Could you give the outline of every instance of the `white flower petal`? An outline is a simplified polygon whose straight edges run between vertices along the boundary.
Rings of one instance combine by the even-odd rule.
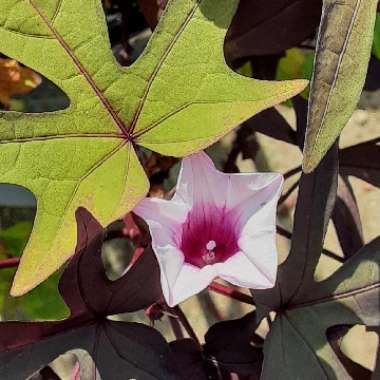
[[[169,244],[176,245],[176,238],[180,237],[182,225],[185,221],[188,213],[188,209],[186,205],[181,202],[168,201],[157,198],[146,198],[139,203],[135,208],[133,212],[145,220],[148,225],[149,226],[152,238],[152,245],[154,249],[157,246],[165,246]]]
[[[174,201],[182,201],[189,205],[194,205],[198,203],[211,204],[220,207],[224,207],[226,200],[226,194],[228,187],[229,177],[216,169],[211,159],[203,151],[183,159],[178,179],[176,192],[173,198]]]
[[[271,281],[274,283],[276,277],[278,262],[278,253],[276,245],[276,235],[275,230],[269,231],[258,231],[250,236],[245,235],[239,239],[239,246],[244,254],[258,269],[262,273]]]
[[[275,250],[263,260],[259,252],[255,255],[254,260],[244,253],[240,251],[223,263],[215,264],[219,277],[235,285],[242,287],[254,289],[264,289],[273,287],[275,283],[277,264],[277,254]]]
[[[230,178],[228,195],[227,206],[230,210],[243,205],[247,202],[252,201],[254,198],[258,204],[268,201],[267,199],[276,194],[282,189],[283,177],[280,173],[240,173],[238,174],[232,174],[228,175]]]
[[[169,294],[164,293],[165,299],[168,305],[172,307],[182,302],[193,295],[197,294],[203,290],[217,277],[217,273],[214,266],[206,266],[201,269],[194,266],[185,264],[182,268],[173,287],[169,288]]]
[[[231,206],[231,215],[236,218],[242,235],[248,231],[254,232],[258,230],[266,230],[274,228],[276,221],[276,217],[277,203],[282,191],[283,179],[282,174],[270,173],[264,173],[254,177],[252,176],[252,183],[247,183],[245,188],[239,178],[234,177],[231,186],[229,197],[229,203]],[[259,181],[255,182],[255,177]]]
[[[221,208],[225,207],[229,210],[242,207],[250,200],[251,210],[254,202],[257,209],[263,204],[267,202],[281,192],[283,180],[282,174],[276,173],[249,173],[227,174],[217,170],[208,155],[202,152],[183,159],[178,179],[176,192],[172,201],[183,202],[191,206],[200,203],[216,206]]]
[[[182,253],[177,247],[168,245],[169,246],[163,247],[154,246],[154,251],[158,260],[160,268],[160,275],[161,285],[163,292],[164,297],[166,300],[170,299],[173,289],[184,266],[184,258]]]

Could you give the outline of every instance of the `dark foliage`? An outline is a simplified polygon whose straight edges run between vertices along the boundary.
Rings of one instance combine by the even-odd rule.
[[[84,209],[79,209],[77,213],[78,233],[78,242],[76,252],[62,276],[59,287],[62,296],[70,309],[70,316],[66,320],[54,322],[7,322],[0,324],[0,377],[4,379],[18,379],[25,378],[66,351],[81,348],[90,353],[101,376],[107,379],[113,379],[123,377],[135,377],[141,379],[166,379],[177,378],[170,366],[170,350],[163,338],[154,329],[140,324],[111,321],[107,317],[116,314],[141,310],[160,299],[159,272],[153,253],[147,250],[124,276],[113,282],[107,278],[101,257],[101,249],[104,231],[95,219]],[[93,374],[83,374],[83,378],[92,378]]]

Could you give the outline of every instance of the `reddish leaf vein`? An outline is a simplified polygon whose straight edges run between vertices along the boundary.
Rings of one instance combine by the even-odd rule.
[[[75,65],[79,71],[84,77],[91,87],[101,102],[113,119],[118,128],[119,128],[125,137],[126,140],[131,141],[131,138],[127,128],[123,122],[119,117],[108,100],[97,86],[89,73],[82,64],[78,58],[71,49],[68,45],[64,39],[58,32],[55,28],[52,23],[42,11],[38,7],[34,0],[30,0],[30,4],[36,12],[41,18],[44,22],[52,34],[58,42],[70,57]]]

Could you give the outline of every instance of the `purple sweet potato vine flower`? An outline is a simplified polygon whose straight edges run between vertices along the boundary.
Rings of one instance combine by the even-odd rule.
[[[277,269],[277,252],[275,240],[276,226],[276,210],[278,199],[281,193],[283,178],[281,174],[273,173],[256,173],[228,174],[218,171],[209,157],[204,153],[199,153],[183,159],[175,194],[171,201],[155,198],[145,198],[133,211],[145,220],[149,226],[152,238],[152,246],[161,268],[161,283],[164,297],[169,306],[174,306],[205,289],[217,276],[235,285],[255,289],[262,289],[274,287]]]

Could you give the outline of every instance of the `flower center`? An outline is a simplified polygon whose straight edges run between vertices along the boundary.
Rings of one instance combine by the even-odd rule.
[[[223,262],[239,251],[237,241],[238,239],[235,226],[229,213],[224,209],[219,209],[214,206],[202,205],[195,206],[189,213],[185,222],[182,226],[180,248],[184,255],[185,262],[200,268],[205,266]]]
[[[210,240],[206,245],[207,252],[202,256],[202,258],[206,265],[211,264],[213,264],[215,261],[215,254],[214,250],[216,247],[216,243],[214,240]]]
[[[206,249],[209,251],[211,251],[215,249],[216,247],[216,242],[214,240],[210,240],[206,245]]]

